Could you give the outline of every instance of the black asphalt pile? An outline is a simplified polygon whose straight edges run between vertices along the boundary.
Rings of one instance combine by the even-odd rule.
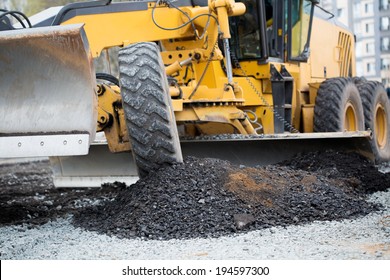
[[[302,224],[318,220],[337,220],[365,215],[381,208],[366,201],[366,194],[378,190],[386,190],[390,185],[389,175],[380,174],[373,165],[357,155],[329,152],[302,155],[280,165],[252,168],[233,166],[229,162],[213,159],[187,158],[184,164],[179,164],[164,168],[131,186],[120,191],[115,200],[106,202],[101,205],[89,207],[75,214],[74,224],[83,228],[123,238],[140,237],[146,239],[157,239],[166,240],[174,238],[183,239],[201,237],[217,237],[257,229],[295,224]]]
[[[153,239],[187,238],[201,236],[218,236],[224,233],[234,231],[234,223],[232,223],[232,214],[247,212],[247,207],[240,199],[223,187],[230,166],[229,162],[213,159],[202,159],[188,158],[184,164],[178,164],[162,169],[145,179],[139,181],[135,184],[119,193],[116,200],[103,206],[90,208],[75,217],[75,224],[87,229],[127,238],[138,237]]]
[[[359,154],[331,151],[325,152],[315,152],[298,155],[291,160],[283,162],[278,166],[286,166],[295,170],[302,170],[319,174],[329,178],[338,178],[342,181],[344,180],[349,181],[354,185],[354,189],[369,194],[379,191],[384,191],[390,187],[390,175],[378,172],[378,167],[368,160]],[[356,184],[352,183],[356,180]]]

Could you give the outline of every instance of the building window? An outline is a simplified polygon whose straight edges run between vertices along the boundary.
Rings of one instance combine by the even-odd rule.
[[[379,9],[382,10],[387,10],[389,9],[390,1],[390,0],[380,0],[380,2]]]
[[[369,22],[371,23],[365,23],[365,33],[368,34],[373,34],[374,30],[374,26],[373,23]]]
[[[343,8],[339,8],[337,11],[337,16],[340,17],[343,15],[344,8],[343,10]]]
[[[388,95],[390,91],[389,92],[390,88],[390,79],[388,78],[382,78],[382,83],[387,89]]]
[[[369,63],[367,63],[366,66],[367,73],[370,73],[371,71],[371,64]]]
[[[370,42],[372,43],[366,43],[366,54],[374,54],[375,50],[375,47],[374,43]]]
[[[381,59],[381,70],[390,70],[390,59],[388,59],[384,58],[386,59]]]
[[[354,3],[353,8],[353,14],[357,16],[360,15],[361,15],[361,4],[359,1],[358,3]]]
[[[354,23],[354,31],[356,35],[360,35],[362,31],[361,30],[361,24],[359,21],[358,23]]]
[[[390,49],[390,37],[382,37],[381,40],[381,51],[389,51]]]
[[[366,65],[366,74],[371,75],[369,74],[374,74],[375,70],[375,63],[373,62],[367,62]]]
[[[380,30],[390,30],[390,18],[388,17],[381,17],[380,24]]]
[[[364,6],[365,15],[366,14],[372,14],[373,12],[373,4],[371,3],[366,3]]]

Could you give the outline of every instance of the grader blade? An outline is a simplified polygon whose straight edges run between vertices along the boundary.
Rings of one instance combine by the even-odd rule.
[[[374,158],[369,141],[371,137],[370,132],[360,131],[362,132],[337,132],[293,134],[275,134],[265,135],[261,138],[253,139],[214,140],[191,142],[182,142],[183,155],[189,155],[199,157],[209,157],[227,160],[238,165],[253,166],[261,166],[278,163],[283,161],[292,159],[298,154],[319,151],[323,152],[328,150],[349,152],[354,152],[358,153],[374,162]]]
[[[72,156],[49,157],[53,175],[53,182],[56,187],[99,187],[103,184],[108,183],[113,183],[118,182],[130,185],[134,183],[138,180],[138,174],[136,165],[130,152],[124,153],[111,153],[106,144],[98,144],[94,143],[90,148],[88,155]]]
[[[89,144],[94,138],[96,127],[96,87],[95,75],[92,67],[92,60],[82,24],[74,25],[24,29],[0,32],[0,157],[10,158],[15,157],[55,156],[88,154]]]
[[[237,165],[258,166],[277,163],[284,160],[293,159],[296,154],[306,152],[333,150],[340,151],[352,151],[357,152],[373,161],[369,132],[337,132],[335,133],[278,134],[266,135],[262,138],[251,139],[201,140],[181,141],[181,146],[184,157],[193,156],[203,158],[217,158],[229,161]],[[89,154],[85,156],[61,157],[50,158],[54,175],[54,184],[58,187],[98,187],[103,183],[122,182],[129,185],[138,180],[137,170],[131,153],[110,153],[107,144],[103,141],[99,141],[92,144]]]

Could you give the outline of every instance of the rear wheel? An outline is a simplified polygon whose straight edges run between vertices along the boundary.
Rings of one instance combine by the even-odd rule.
[[[364,117],[362,104],[358,89],[351,78],[333,78],[327,80],[322,83],[317,93],[314,111],[314,131],[319,132],[332,132],[353,131],[364,130]]]
[[[132,45],[126,46],[119,51],[119,66],[122,101],[126,119],[129,136],[131,140],[133,156],[137,165],[140,177],[144,177],[153,170],[157,169],[163,165],[178,162],[182,162],[182,157],[179,139],[176,124],[169,94],[169,89],[163,63],[157,45],[153,43],[139,43]]]
[[[377,163],[390,160],[390,103],[386,92],[382,84],[378,82],[370,81],[369,82],[363,83],[359,85],[359,89],[363,103],[365,122],[365,129],[372,129],[373,137],[370,143]]]

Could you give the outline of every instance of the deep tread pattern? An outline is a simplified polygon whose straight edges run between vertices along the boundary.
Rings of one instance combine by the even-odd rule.
[[[120,81],[123,107],[125,112],[128,130],[132,145],[132,150],[138,169],[140,177],[144,177],[152,171],[157,169],[163,165],[178,162],[182,162],[182,157],[178,134],[170,97],[168,84],[163,65],[158,48],[155,43],[139,43],[132,45],[126,46],[119,51],[119,61]]]
[[[314,132],[341,132],[344,128],[344,112],[347,102],[351,102],[355,109],[358,120],[358,130],[364,130],[364,118],[362,105],[358,90],[352,78],[342,77],[344,78],[332,78],[327,80],[322,83],[317,93],[314,111]]]
[[[382,84],[378,82],[374,81],[367,81],[358,85],[359,91],[360,92],[363,105],[365,121],[365,129],[371,129],[373,136],[372,140],[370,141],[371,147],[375,157],[375,161],[378,163],[390,160],[390,103],[386,92]],[[386,116],[387,122],[387,128],[385,128],[387,132],[387,141],[384,147],[379,147],[377,141],[377,131],[375,131],[375,116],[376,118],[375,110],[378,104],[379,104],[384,108]]]

